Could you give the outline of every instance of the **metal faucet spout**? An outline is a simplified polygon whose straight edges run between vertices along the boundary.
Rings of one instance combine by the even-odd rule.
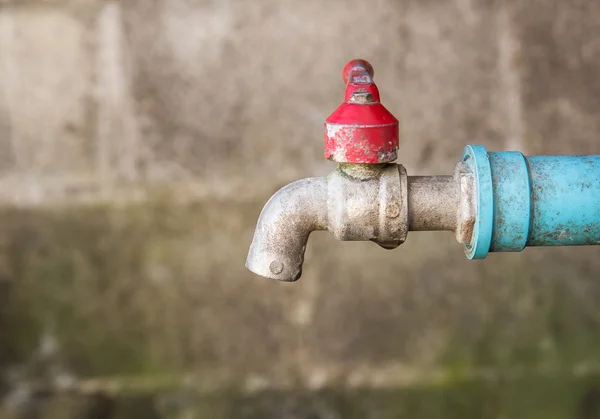
[[[327,178],[311,178],[293,182],[276,192],[262,210],[246,262],[247,269],[263,277],[285,281],[296,281],[301,276],[305,250],[310,232],[317,230],[327,230],[337,239],[345,241],[373,241],[385,248],[394,248],[404,242],[408,229],[408,203],[406,198],[407,178],[405,170],[402,166],[394,164],[383,164],[376,167],[349,166],[336,168]]]
[[[290,282],[295,281],[301,276],[305,250],[309,236],[312,231],[327,229],[327,178],[320,178],[309,178],[296,181],[282,188],[272,196],[261,212],[246,262],[246,267],[254,273],[267,278]]]

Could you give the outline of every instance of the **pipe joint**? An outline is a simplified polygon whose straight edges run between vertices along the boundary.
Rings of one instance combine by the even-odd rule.
[[[377,167],[356,165],[339,166],[328,178],[328,230],[338,239],[344,241],[373,241],[385,248],[394,248],[405,242],[408,231],[407,175],[403,165],[389,164]]]

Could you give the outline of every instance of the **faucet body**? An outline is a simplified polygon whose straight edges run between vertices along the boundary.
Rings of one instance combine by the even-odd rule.
[[[300,277],[308,236],[312,231],[327,230],[341,241],[373,241],[385,248],[394,248],[405,241],[408,230],[407,184],[406,172],[402,166],[395,164],[379,164],[375,165],[341,165],[327,177],[306,179],[294,182],[280,189],[267,203],[261,213],[246,264],[250,270],[264,277],[286,281],[295,281]]]
[[[373,68],[362,60],[353,60],[344,68],[344,79],[347,84],[345,102],[326,121],[325,139],[326,157],[340,164],[328,177],[303,179],[287,185],[273,195],[261,212],[246,263],[250,270],[264,277],[286,281],[295,281],[301,276],[305,250],[310,232],[325,229],[342,241],[372,241],[386,249],[394,249],[406,241],[408,231],[452,231],[469,259],[483,259],[491,252],[522,251],[526,246],[585,245],[600,245],[600,155],[576,156],[525,156],[519,152],[489,152],[481,145],[467,146],[452,175],[438,176],[408,176],[404,166],[391,162],[396,158],[398,145],[398,122],[379,102],[379,92],[372,81]]]

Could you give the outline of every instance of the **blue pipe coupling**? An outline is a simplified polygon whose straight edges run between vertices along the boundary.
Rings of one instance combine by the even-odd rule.
[[[484,259],[489,252],[518,252],[529,246],[568,246],[600,244],[600,155],[560,156],[525,156],[519,152],[488,152],[482,145],[470,145],[465,148],[462,161],[474,172],[476,216],[471,241],[463,247],[468,259]]]

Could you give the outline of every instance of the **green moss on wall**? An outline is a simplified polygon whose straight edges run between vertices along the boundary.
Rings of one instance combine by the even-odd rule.
[[[569,370],[582,363],[587,365],[600,362],[600,318],[593,303],[600,290],[596,283],[598,269],[585,250],[568,253],[545,249],[550,256],[540,262],[535,251],[519,255],[506,255],[481,263],[465,261],[452,237],[446,242],[415,237],[396,253],[384,252],[371,244],[341,244],[326,236],[313,235],[308,250],[306,276],[296,284],[280,284],[255,277],[244,269],[243,263],[261,203],[202,202],[176,206],[168,196],[137,205],[25,210],[3,210],[0,231],[0,287],[5,287],[0,313],[0,359],[6,365],[29,366],[33,376],[43,375],[37,364],[54,365],[79,377],[176,377],[171,380],[180,383],[189,372],[201,377],[201,382],[237,382],[250,374],[305,379],[307,362],[348,371],[361,367],[385,368],[388,364],[432,368],[444,371],[440,384],[451,386],[472,376],[473,371],[531,368],[543,371]],[[316,315],[304,326],[295,319],[295,308],[305,303],[310,296]],[[49,355],[40,354],[41,343],[49,337],[55,346]],[[430,253],[422,252],[436,242]]]
[[[173,389],[155,393],[143,393],[135,395],[113,396],[102,394],[83,396],[59,396],[42,398],[31,401],[26,411],[40,419],[211,419],[215,418],[232,419],[394,419],[399,418],[432,419],[479,419],[483,418],[530,419],[594,419],[600,416],[600,377],[594,376],[583,378],[556,375],[547,377],[526,377],[518,379],[476,380],[457,382],[450,386],[416,387],[379,389],[367,388],[344,389],[330,388],[317,391],[295,390],[262,392],[250,395],[232,391],[221,391],[217,393],[197,393],[189,390]],[[0,418],[7,419],[15,417],[5,410],[0,412]]]
[[[178,351],[184,344],[176,340],[186,338],[184,328],[193,326],[185,323],[176,331],[177,319],[168,316],[185,317],[180,311],[190,307],[191,301],[185,299],[184,279],[207,273],[199,265],[194,273],[191,249],[196,249],[209,238],[202,234],[211,230],[207,225],[215,215],[215,209],[208,206],[177,206],[158,199],[152,203],[119,207],[90,207],[28,211],[6,210],[0,215],[3,220],[0,235],[3,239],[0,260],[1,272],[10,291],[10,305],[3,310],[0,320],[7,325],[1,338],[3,350],[0,354],[9,361],[20,361],[14,356],[31,357],[45,334],[54,338],[59,346],[56,361],[73,371],[86,375],[157,373],[182,370],[186,355]],[[202,353],[202,347],[197,347],[198,353]],[[206,353],[210,359],[210,347]]]

